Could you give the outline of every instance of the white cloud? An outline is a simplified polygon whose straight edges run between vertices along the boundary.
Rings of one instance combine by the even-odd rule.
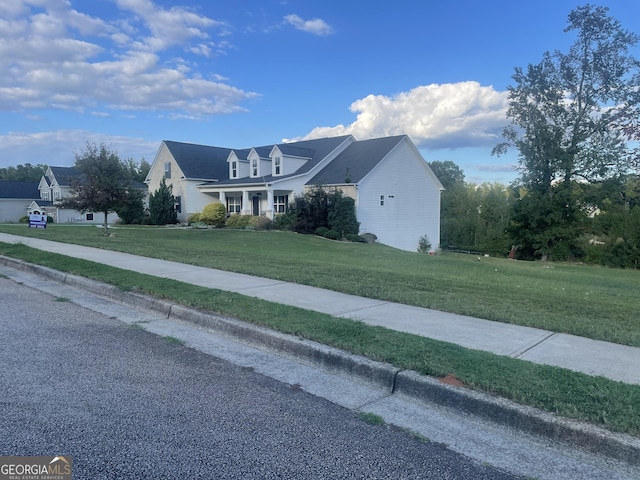
[[[352,134],[358,139],[363,139],[407,133],[419,147],[429,149],[458,148],[496,144],[499,140],[502,128],[506,123],[507,93],[494,90],[492,86],[482,86],[477,82],[469,81],[450,84],[434,84],[417,87],[407,92],[403,92],[390,97],[382,95],[370,95],[351,104],[350,110],[358,115],[356,120],[349,125],[338,125],[331,127],[318,127],[302,138],[316,138],[348,134]]]
[[[332,34],[333,32],[332,28],[324,20],[320,19],[304,20],[299,16],[295,14],[284,16],[285,21],[299,30],[319,36],[326,36]]]
[[[211,32],[224,24],[183,8],[163,9],[149,0],[116,0],[116,6],[134,15],[111,23],[74,10],[68,0],[0,0],[0,11],[6,15],[0,21],[0,32],[4,40],[0,44],[0,66],[7,74],[0,77],[0,111],[20,111],[48,108],[78,111],[108,109],[160,111],[172,108],[191,118],[243,110],[241,102],[258,97],[256,93],[244,91],[229,85],[219,76],[205,79],[194,73],[179,59],[163,59],[164,50],[177,46],[189,53],[212,57],[231,47],[226,40],[216,43],[210,39]]]

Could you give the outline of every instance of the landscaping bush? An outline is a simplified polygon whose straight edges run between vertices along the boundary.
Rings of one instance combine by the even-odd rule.
[[[340,190],[326,190],[319,185],[309,190],[302,196],[296,197],[289,207],[294,220],[292,226],[292,230],[306,234],[315,233],[320,226],[336,231],[340,239],[350,233],[358,234],[360,223],[356,220],[354,200],[349,197],[345,197]]]
[[[355,212],[355,202],[353,198],[349,197],[345,197],[339,192],[335,192],[334,197],[330,200],[328,215],[328,221],[330,229],[335,230],[339,235],[342,238],[349,234],[353,234],[357,235],[359,232],[359,224]]]
[[[225,205],[219,202],[215,202],[209,204],[204,207],[203,211],[200,216],[200,220],[204,223],[208,225],[212,225],[218,227],[224,227],[226,220],[226,209]]]
[[[424,236],[420,237],[418,246],[417,251],[421,253],[429,253],[431,249],[432,246],[428,236],[426,235],[422,235]]]
[[[234,214],[227,218],[226,223],[226,228],[232,228],[243,229],[250,225],[251,216],[247,215]]]
[[[199,213],[192,213],[194,214],[190,214],[187,218],[187,222],[189,225],[199,223],[201,214]]]
[[[257,230],[269,230],[273,227],[273,223],[268,217],[264,216],[251,216],[249,224]]]
[[[315,231],[315,235],[321,236],[325,236],[326,234],[329,230],[327,227],[321,226],[323,227],[318,227]]]
[[[359,235],[351,233],[345,235],[345,239],[351,242],[358,242],[365,243],[367,242],[365,238]]]
[[[341,238],[339,233],[334,230],[329,230],[325,233],[324,237],[330,239],[334,240],[338,240]]]
[[[288,212],[279,214],[275,216],[273,224],[274,228],[281,230],[292,230],[296,219],[295,211],[290,208]]]

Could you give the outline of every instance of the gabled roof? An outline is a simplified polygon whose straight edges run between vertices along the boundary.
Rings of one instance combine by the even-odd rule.
[[[38,188],[39,182],[2,181],[0,181],[0,198],[25,199],[40,199],[40,194]]]
[[[307,183],[307,185],[338,185],[348,183],[358,183],[394,148],[408,136],[405,135],[393,136],[353,142],[331,162],[312,178]]]
[[[314,150],[308,148],[304,148],[290,144],[281,144],[273,147],[277,147],[283,155],[295,157],[306,158],[313,158]]]
[[[276,145],[283,154],[287,155],[303,157],[309,159],[297,171],[291,174],[279,176],[272,176],[270,171],[268,175],[253,178],[245,177],[234,179],[228,179],[228,170],[225,170],[225,176],[217,178],[227,178],[216,183],[216,185],[260,184],[271,181],[280,180],[309,172],[314,167],[338,147],[348,139],[352,138],[349,134],[344,136],[334,137],[271,145],[253,148],[263,158],[267,158]],[[250,150],[243,149],[241,150],[233,150],[240,159],[238,152],[249,152]],[[265,151],[269,152],[263,157],[261,153]],[[225,168],[228,168],[225,162]]]
[[[200,145],[170,141],[163,141],[178,164],[183,173],[186,178],[197,179],[209,179],[214,180],[228,178],[228,167],[227,160],[232,149],[226,148]]]
[[[81,177],[81,173],[73,167],[49,167],[50,170],[53,176],[53,178],[48,178],[50,185],[54,178],[56,182],[60,186],[70,186],[73,179]]]

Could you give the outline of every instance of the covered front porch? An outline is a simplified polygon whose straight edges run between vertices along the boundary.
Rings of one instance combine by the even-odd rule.
[[[235,214],[261,216],[265,216],[273,220],[276,214],[286,213],[289,201],[293,196],[293,192],[284,190],[276,190],[268,188],[257,188],[233,188],[215,189],[219,197],[219,202],[225,205],[228,214]],[[214,191],[207,191],[207,193],[214,193]]]

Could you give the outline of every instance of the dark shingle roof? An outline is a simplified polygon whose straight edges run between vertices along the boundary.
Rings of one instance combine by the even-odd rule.
[[[308,158],[309,160],[293,174],[275,177],[270,174],[254,178],[245,177],[237,179],[228,179],[228,172],[227,159],[230,152],[234,151],[239,159],[246,159],[251,149],[223,149],[216,147],[197,146],[164,141],[167,145],[172,144],[171,152],[185,174],[189,178],[197,178],[219,180],[215,185],[226,185],[262,183],[281,179],[308,172],[335,149],[351,136],[341,136],[288,143],[276,144],[283,154]],[[198,161],[205,162],[205,155],[211,153],[210,149],[229,152],[224,156],[224,160],[216,160],[218,174],[214,176],[200,176],[187,174],[183,165],[188,165],[187,160],[194,163]],[[253,147],[262,159],[267,157],[275,145]],[[190,149],[177,149],[174,145],[186,145],[203,149],[199,160],[195,157],[195,152]],[[187,157],[190,153],[191,158]]]
[[[59,186],[70,186],[73,178],[74,179],[79,177],[83,174],[77,170],[73,167],[50,167],[51,171],[57,182]],[[51,184],[52,178],[48,178],[49,184]]]
[[[407,136],[405,135],[394,136],[360,141],[352,143],[331,162],[312,178],[307,183],[307,185],[332,185],[348,183],[358,183],[397,145]]]
[[[39,184],[38,182],[30,182],[8,181],[0,181],[0,198],[29,199],[36,200],[40,200],[40,196],[38,188]]]
[[[163,141],[180,167],[186,178],[197,179],[223,179],[228,177],[228,169],[227,160],[232,149],[169,141]]]

